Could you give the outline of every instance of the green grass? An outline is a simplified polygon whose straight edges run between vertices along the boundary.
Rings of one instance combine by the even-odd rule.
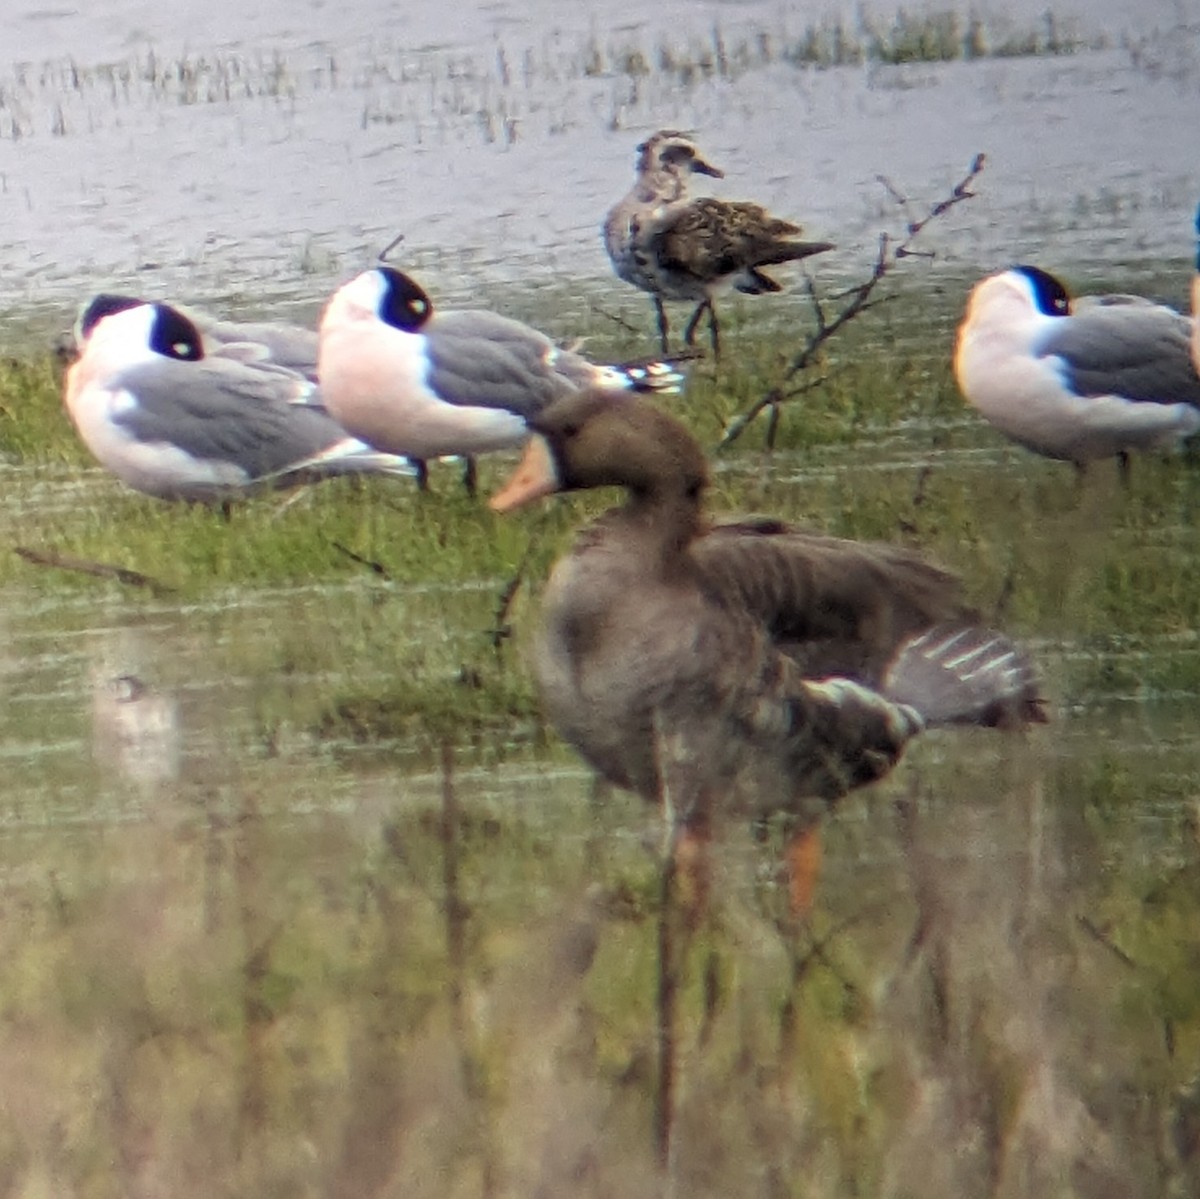
[[[950,374],[949,354],[967,283],[915,295],[903,291],[835,337],[813,375],[820,386],[782,407],[774,453],[764,451],[765,418],[714,459],[713,513],[768,513],[847,537],[908,541],[964,575],[969,592],[986,612],[1003,601],[1005,619],[1016,632],[1079,648],[1056,681],[1066,703],[1088,702],[1089,692],[1140,689],[1147,694],[1200,690],[1200,655],[1164,651],[1162,642],[1200,626],[1200,474],[1187,459],[1139,458],[1127,493],[1108,464],[1097,463],[1081,483],[1072,470],[1009,445],[964,406]],[[352,648],[364,661],[383,662],[414,601],[389,598],[419,587],[469,592],[464,626],[442,622],[434,639],[395,661],[408,689],[402,694],[377,687],[331,695],[317,725],[330,736],[342,721],[350,738],[425,727],[435,742],[467,710],[463,731],[528,719],[535,706],[519,671],[498,669],[515,656],[493,642],[501,593],[521,567],[523,579],[508,619],[519,642],[536,618],[529,598],[576,528],[612,501],[609,495],[572,497],[511,518],[498,518],[463,492],[453,465],[435,467],[431,492],[422,495],[406,480],[335,480],[292,495],[268,493],[236,506],[228,520],[217,509],[159,502],[130,491],[92,465],[60,406],[58,368],[48,355],[0,363],[0,456],[11,465],[3,519],[6,544],[134,569],[169,588],[170,603],[205,603],[266,589],[357,586],[384,612],[362,622],[376,631]],[[717,372],[707,361],[695,367],[686,397],[661,401],[682,416],[705,445],[715,446],[732,417],[777,383],[809,326],[804,304],[780,298],[775,305],[737,301],[724,305],[727,357]],[[38,594],[124,595],[127,603],[152,603],[153,596],[107,580],[34,566],[9,551],[0,556],[0,588]],[[593,312],[586,350],[597,358],[630,356],[651,347]],[[555,296],[530,295],[524,315],[552,330],[556,320],[577,328],[581,318],[557,311]],[[503,478],[511,457],[484,461],[480,488],[485,495]],[[645,322],[649,306],[622,309],[622,320]],[[421,619],[440,620],[436,606]]]

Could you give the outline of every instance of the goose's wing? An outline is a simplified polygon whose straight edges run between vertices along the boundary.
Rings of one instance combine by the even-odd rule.
[[[901,642],[938,622],[973,619],[975,614],[962,599],[960,580],[903,548],[824,537],[774,520],[753,520],[715,526],[694,544],[693,552],[705,589],[724,607],[751,614],[780,648],[814,677],[841,674],[875,684]]]
[[[270,364],[300,373],[310,380],[316,380],[319,340],[316,331],[300,326],[274,322],[238,322],[213,320],[203,326],[207,352],[239,359],[243,361]]]

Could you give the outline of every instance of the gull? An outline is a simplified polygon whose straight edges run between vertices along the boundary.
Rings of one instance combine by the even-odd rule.
[[[1200,373],[1200,209],[1198,209],[1196,219],[1197,247],[1196,270],[1192,283],[1191,298],[1192,313],[1191,350],[1194,368]]]
[[[1125,475],[1131,451],[1172,448],[1200,430],[1200,379],[1190,353],[1191,322],[1175,309],[1137,297],[1106,296],[1072,300],[1061,281],[1038,267],[1022,265],[986,277],[974,286],[957,337],[953,370],[964,397],[996,428],[1030,450],[1083,467],[1092,460],[1116,457]]]
[[[174,309],[191,321],[201,335],[205,357],[222,357],[266,367],[275,366],[301,374],[316,382],[318,338],[315,330],[291,323],[266,321],[242,322],[226,320],[190,306],[173,304]],[[150,302],[146,299],[114,293],[99,293],[88,301],[81,310],[72,330],[76,352],[81,354],[96,325],[107,316]]]
[[[692,346],[700,317],[707,311],[713,356],[719,357],[719,325],[714,302],[716,295],[729,286],[749,295],[780,291],[782,286],[761,269],[834,249],[831,243],[802,241],[802,227],[771,215],[759,204],[687,197],[687,179],[694,173],[722,179],[724,173],[705,160],[688,134],[674,130],[660,130],[638,145],[637,179],[629,192],[608,212],[603,228],[605,246],[617,276],[653,296],[663,354],[668,353],[668,323],[663,300],[691,301],[697,305],[685,331],[685,344]]]
[[[409,276],[389,266],[378,266],[361,273],[334,293],[321,318],[318,368],[323,396],[331,414],[351,433],[379,449],[419,460],[448,456],[466,456],[521,446],[528,436],[526,418],[560,395],[591,387],[614,392],[677,392],[684,377],[669,363],[654,361],[622,365],[599,365],[554,343],[549,337],[528,325],[486,310],[437,310],[424,290]],[[468,465],[467,485],[473,490],[474,470]]]
[[[81,355],[66,374],[63,401],[79,435],[99,462],[133,489],[164,499],[223,503],[257,486],[275,486],[350,473],[416,474],[411,462],[380,452],[351,437],[319,406],[307,406],[318,389],[305,375],[271,364],[261,366],[205,352],[203,338],[193,321],[165,303],[145,303],[120,309],[96,320],[86,332]]]

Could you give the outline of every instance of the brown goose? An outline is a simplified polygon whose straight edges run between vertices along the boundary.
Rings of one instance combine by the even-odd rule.
[[[830,538],[768,520],[708,526],[701,510],[708,469],[700,447],[680,423],[645,403],[590,392],[556,402],[529,420],[534,434],[512,479],[491,501],[503,513],[545,494],[612,485],[625,488],[628,499],[582,532],[572,550],[556,564],[546,588],[534,666],[546,711],[557,730],[606,780],[669,807],[682,824],[703,830],[716,809],[756,813],[790,810],[806,829],[845,792],[886,775],[912,737],[928,726],[949,724],[1012,725],[1044,719],[1038,687],[1027,655],[1004,635],[978,627],[954,577],[901,548]]]

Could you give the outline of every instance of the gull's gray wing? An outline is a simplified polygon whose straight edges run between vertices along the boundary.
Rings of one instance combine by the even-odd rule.
[[[210,320],[202,325],[202,332],[209,344],[208,352],[238,358],[244,361],[275,365],[295,371],[314,381],[317,377],[318,337],[316,331],[299,326],[272,322],[235,322],[219,320]]]
[[[424,328],[428,365],[427,384],[440,398],[451,404],[506,409],[521,416],[530,416],[572,386],[558,371],[554,360],[561,354],[549,338],[528,326],[491,312],[465,310],[437,313]]]
[[[1200,379],[1190,357],[1190,320],[1162,304],[1099,303],[1085,306],[1069,317],[1052,321],[1034,348],[1039,355],[1060,358],[1065,381],[1076,394],[1087,396],[1112,395],[1143,402],[1200,404]]]
[[[339,424],[322,410],[288,402],[295,383],[236,363],[206,360],[198,364],[165,359],[129,368],[111,380],[110,390],[124,389],[136,398],[136,403],[113,414],[112,421],[143,443],[168,443],[197,459],[235,464],[252,480],[277,473],[319,454],[348,436]]]

